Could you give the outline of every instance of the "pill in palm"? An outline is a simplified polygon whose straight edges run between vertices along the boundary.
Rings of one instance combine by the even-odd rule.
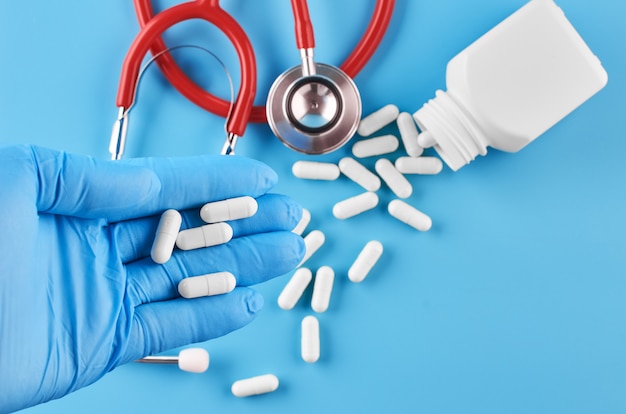
[[[304,317],[301,323],[301,356],[304,361],[308,363],[314,363],[320,358],[320,345],[319,322],[315,316],[309,315]]]
[[[253,216],[258,211],[258,203],[253,197],[247,196],[233,198],[209,203],[206,203],[200,210],[200,215],[203,221],[207,223],[216,223],[225,221],[242,219]]]
[[[397,120],[396,120],[403,144],[408,155],[412,157],[419,157],[423,152],[423,148],[418,143],[418,138],[419,134],[415,122],[411,114],[404,112],[399,114]]]
[[[384,135],[377,137],[361,140],[355,143],[352,148],[353,155],[358,158],[363,158],[381,155],[391,153],[398,149],[399,145],[398,139],[393,135]]]
[[[229,272],[216,272],[218,273],[207,274],[198,276],[188,277],[180,281],[178,285],[178,291],[181,296],[188,299],[209,296],[219,295],[231,292],[236,287],[236,280],[233,274]]]
[[[423,156],[421,157],[399,157],[395,162],[395,166],[398,171],[405,174],[413,174],[432,175],[440,173],[442,171],[443,165],[442,160],[436,157]]]
[[[424,131],[418,135],[418,143],[421,147],[425,148],[429,148],[433,147],[436,143],[436,142],[432,134],[428,131]]]
[[[411,196],[413,190],[411,184],[394,166],[388,159],[381,158],[375,163],[375,169],[382,179],[389,187],[395,195],[401,198],[407,198]]]
[[[372,209],[378,205],[379,198],[375,192],[366,192],[356,196],[350,197],[335,204],[332,210],[334,217],[338,219],[346,219]]]
[[[237,397],[245,397],[269,393],[275,391],[279,385],[279,380],[274,374],[266,374],[236,381],[232,384],[231,389],[232,394]]]
[[[189,250],[213,246],[226,243],[232,239],[233,231],[229,224],[221,222],[219,223],[208,224],[203,226],[180,231],[175,244],[182,250]]]
[[[353,282],[357,283],[363,281],[382,255],[383,251],[383,246],[378,240],[372,240],[365,245],[354,262],[348,270],[348,278]]]
[[[182,218],[179,212],[170,208],[162,214],[157,228],[151,251],[151,257],[154,262],[160,264],[166,263],[171,257],[174,247],[182,222]]]
[[[318,313],[323,313],[328,309],[332,292],[334,281],[334,270],[328,266],[322,266],[316,272],[311,302],[311,306],[314,311]]]
[[[365,117],[360,121],[357,131],[358,134],[365,137],[370,135],[381,129],[392,122],[398,117],[399,111],[398,107],[392,104],[388,104]]]
[[[312,272],[308,268],[300,267],[294,273],[279,295],[278,302],[279,307],[284,310],[292,310],[303,294],[305,290],[312,280]]]
[[[397,219],[420,231],[428,231],[432,226],[432,221],[430,217],[412,206],[401,200],[391,200],[388,206],[388,212]]]
[[[311,218],[311,216],[310,211],[303,207],[302,211],[302,215],[300,220],[296,226],[292,231],[294,233],[298,235],[302,235],[302,234],[310,222]]]
[[[323,245],[325,241],[325,237],[324,233],[319,230],[313,230],[308,235],[304,237],[305,249],[305,254],[302,260],[299,265],[300,266],[304,263]]]
[[[335,180],[339,177],[340,173],[338,166],[336,164],[324,162],[304,161],[300,160],[295,162],[292,167],[292,173],[297,177],[302,179],[321,180],[326,180],[330,181]]]
[[[345,157],[340,160],[338,165],[341,172],[353,181],[368,191],[375,191],[380,190],[381,182],[378,176],[377,176],[356,160],[350,157]]]

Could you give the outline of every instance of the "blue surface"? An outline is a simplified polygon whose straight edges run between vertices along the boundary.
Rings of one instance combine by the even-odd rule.
[[[448,168],[438,176],[411,177],[415,194],[407,201],[433,217],[433,230],[421,234],[389,217],[385,208],[392,195],[388,189],[380,190],[381,204],[373,211],[342,222],[331,217],[332,204],[361,190],[345,177],[335,182],[305,182],[292,177],[290,167],[298,158],[337,161],[349,152],[349,146],[323,157],[304,157],[283,147],[265,126],[251,125],[238,147],[238,153],[265,161],[280,174],[277,190],[295,197],[314,214],[310,229],[324,230],[328,243],[311,259],[310,266],[332,265],[337,276],[329,311],[320,315],[322,355],[319,362],[309,366],[299,358],[299,324],[310,313],[310,293],[289,313],[276,306],[276,297],[288,279],[286,275],[258,287],[267,298],[264,310],[253,324],[226,337],[201,344],[211,353],[211,368],[203,375],[186,374],[172,367],[131,364],[119,368],[94,385],[66,397],[25,411],[29,413],[230,412],[315,413],[319,412],[528,413],[626,413],[626,200],[624,167],[626,102],[625,3],[611,0],[559,0],[559,4],[610,74],[607,87],[543,136],[516,155],[493,151],[454,174]],[[117,113],[114,102],[122,58],[138,30],[131,1],[47,1],[0,1],[0,143],[33,143],[106,159],[111,125]],[[412,113],[444,86],[445,63],[459,51],[526,2],[522,0],[428,1],[399,0],[390,30],[378,54],[355,80],[362,93],[365,114],[391,102]],[[128,157],[218,153],[223,141],[223,120],[200,110],[171,89],[154,67],[143,79],[129,134]],[[300,61],[293,42],[291,12],[287,1],[223,1],[248,33],[256,50],[259,69],[257,103],[263,103],[268,88],[279,73]],[[368,21],[374,2],[321,0],[309,3],[317,37],[316,60],[336,64],[346,57]],[[168,44],[192,43],[207,46],[224,60],[238,82],[236,57],[223,37],[203,23],[193,22],[168,31]],[[210,57],[183,49],[178,57],[210,89],[227,96],[223,73]],[[371,239],[380,239],[386,248],[382,259],[362,284],[352,284],[345,273],[362,246]],[[280,389],[271,395],[239,400],[229,393],[233,380],[270,372],[280,377]],[[159,10],[175,2],[160,1]]]

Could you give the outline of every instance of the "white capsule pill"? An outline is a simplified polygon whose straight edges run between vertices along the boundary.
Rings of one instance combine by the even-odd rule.
[[[323,313],[328,309],[334,282],[334,270],[328,266],[322,266],[316,272],[311,303],[311,306],[314,311],[318,313]]]
[[[370,271],[374,266],[381,256],[383,252],[383,247],[381,243],[375,239],[366,244],[348,271],[348,278],[353,282],[357,283],[363,281]]]
[[[436,143],[436,142],[433,135],[428,131],[424,131],[418,135],[418,143],[421,147],[426,148],[430,148],[437,144]]]
[[[410,183],[394,166],[388,159],[380,159],[375,163],[375,168],[377,172],[396,196],[403,198],[407,198],[411,196],[413,189]]]
[[[356,196],[350,197],[335,204],[332,210],[334,217],[338,219],[346,219],[372,209],[378,205],[379,198],[375,192],[366,192]]]
[[[403,201],[399,200],[392,200],[388,206],[388,212],[397,219],[411,226],[420,231],[428,231],[432,226],[432,221],[430,217]]]
[[[171,257],[174,247],[182,222],[182,218],[179,212],[170,208],[162,214],[157,228],[151,251],[151,257],[154,262],[160,264],[166,263]]]
[[[292,167],[292,171],[295,176],[302,179],[321,180],[328,180],[330,181],[335,180],[339,177],[340,173],[338,166],[335,164],[324,162],[302,161],[296,161]]]
[[[208,224],[200,227],[184,230],[179,232],[176,242],[176,245],[183,250],[189,250],[213,246],[226,243],[232,239],[233,231],[230,225],[224,222],[220,223]]]
[[[344,157],[338,163],[340,171],[350,179],[368,191],[375,191],[380,190],[381,182],[378,176],[377,176],[356,160],[350,157]]]
[[[305,249],[305,254],[299,266],[306,262],[325,242],[325,237],[324,233],[318,230],[313,230],[308,235],[304,237]]]
[[[399,111],[398,107],[392,104],[389,104],[361,119],[357,131],[358,134],[365,137],[370,135],[381,129],[392,122],[398,117]]]
[[[245,397],[273,392],[279,387],[279,379],[273,374],[262,375],[236,381],[232,384],[231,391],[234,396],[239,397]]]
[[[229,272],[219,272],[215,273],[185,278],[178,283],[178,291],[181,296],[188,299],[201,297],[218,295],[231,292],[236,287],[236,280],[233,274]]]
[[[300,220],[296,226],[292,231],[294,233],[298,235],[302,235],[302,234],[310,222],[311,218],[311,214],[309,210],[308,210],[304,208],[302,210],[302,216]]]
[[[423,156],[421,157],[399,157],[395,162],[395,166],[398,171],[405,174],[413,174],[432,175],[440,173],[442,171],[443,165],[442,161],[438,157]]]
[[[200,215],[203,221],[207,223],[215,223],[232,220],[236,220],[250,217],[257,213],[258,207],[258,203],[253,197],[247,196],[243,196],[209,203],[205,204],[200,211]]]
[[[281,309],[288,310],[293,309],[312,279],[312,272],[307,268],[302,267],[297,269],[283,289],[278,298],[278,304]]]
[[[318,319],[315,316],[309,315],[304,317],[301,323],[301,355],[303,360],[308,363],[314,363],[320,358],[320,346],[319,323]]]
[[[178,358],[178,368],[184,371],[195,373],[203,373],[208,369],[210,361],[209,353],[204,348],[188,348],[180,351]]]
[[[419,157],[423,152],[423,148],[418,143],[418,138],[419,134],[414,120],[410,113],[404,112],[399,114],[397,120],[396,120],[403,144],[408,155],[412,157]]]
[[[353,145],[352,150],[353,155],[358,158],[362,158],[381,155],[393,152],[399,148],[399,140],[393,135],[385,135],[379,137],[371,138],[358,141]]]

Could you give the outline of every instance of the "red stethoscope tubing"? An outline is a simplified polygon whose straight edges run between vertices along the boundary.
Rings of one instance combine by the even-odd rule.
[[[265,106],[252,106],[252,101],[247,105],[238,105],[242,95],[249,95],[246,101],[253,100],[256,90],[256,78],[253,82],[249,77],[256,77],[256,68],[253,51],[247,38],[245,42],[240,38],[245,35],[238,24],[225,12],[219,6],[217,0],[200,0],[179,5],[160,13],[155,16],[150,0],[133,0],[141,28],[142,43],[141,50],[133,51],[138,48],[136,40],[132,48],[134,64],[124,64],[117,105],[128,108],[133,101],[137,75],[141,61],[149,48],[153,55],[162,54],[156,62],[167,79],[182,95],[203,109],[226,118],[231,110],[231,102],[215,96],[196,85],[180,68],[167,51],[167,47],[160,35],[163,31],[185,18],[170,18],[165,23],[160,16],[175,8],[186,6],[193,10],[206,9],[201,16],[223,30],[234,44],[240,59],[242,81],[236,103],[230,118],[227,130],[239,136],[243,135],[247,122],[263,123],[267,122]],[[359,43],[340,67],[349,77],[354,78],[367,63],[378,47],[386,31],[392,16],[395,0],[377,0],[370,22]],[[306,24],[296,23],[296,27],[301,24],[302,29],[296,28],[298,47],[311,48],[315,45],[310,20]],[[293,1],[294,15],[299,22],[297,15],[306,14],[307,20],[306,2]],[[224,18],[217,23],[204,16],[211,16],[215,13]],[[225,20],[229,20],[236,29],[225,26]],[[186,18],[198,18],[196,11]],[[245,109],[239,106],[247,106],[247,119]],[[160,18],[159,24],[152,22]],[[245,59],[253,62],[245,64]],[[150,29],[150,34],[143,34]],[[239,48],[236,42],[238,38]]]

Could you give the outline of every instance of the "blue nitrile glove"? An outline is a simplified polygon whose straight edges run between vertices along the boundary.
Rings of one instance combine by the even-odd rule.
[[[0,412],[6,413],[60,397],[94,382],[119,365],[172,348],[221,336],[250,322],[264,303],[260,294],[246,287],[287,272],[298,264],[304,253],[303,239],[290,232],[301,216],[301,207],[285,196],[266,194],[276,182],[277,176],[269,167],[257,161],[233,156],[204,156],[181,158],[104,161],[31,146],[0,147],[0,198],[2,202],[0,222]],[[198,209],[203,203],[243,195],[258,197],[259,209],[255,216],[232,223],[234,238],[228,244],[191,251],[177,251],[164,266],[153,263],[149,255],[160,213],[169,208],[183,210],[183,229],[201,224]],[[229,294],[188,300],[178,297],[177,284],[183,277],[230,270],[237,278],[239,287]]]

